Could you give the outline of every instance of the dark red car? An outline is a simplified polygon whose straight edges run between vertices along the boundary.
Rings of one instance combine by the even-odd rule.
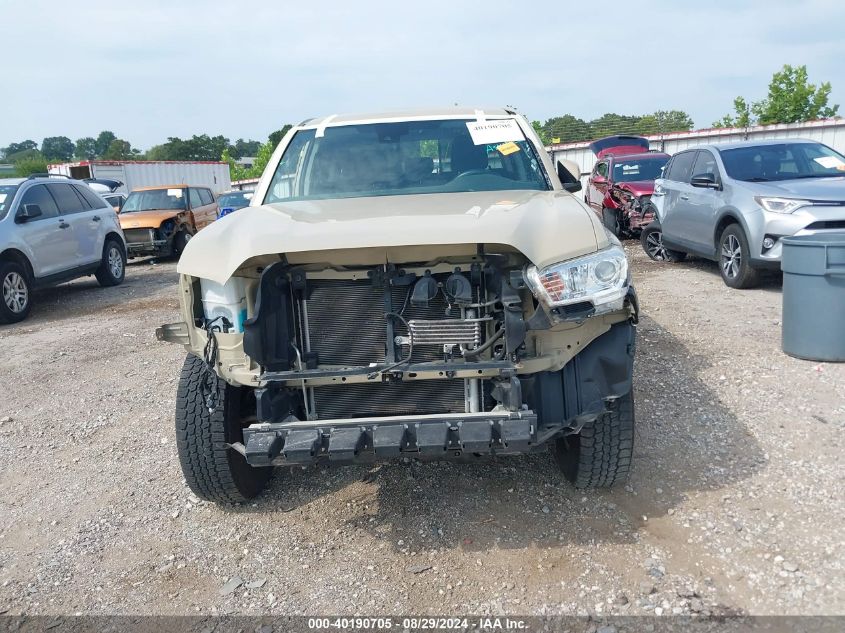
[[[589,144],[597,159],[589,178],[584,200],[598,213],[606,227],[617,236],[636,234],[653,220],[654,215],[650,200],[654,190],[654,181],[661,176],[663,168],[670,158],[668,154],[649,151],[649,143],[647,139],[637,136],[610,136]]]

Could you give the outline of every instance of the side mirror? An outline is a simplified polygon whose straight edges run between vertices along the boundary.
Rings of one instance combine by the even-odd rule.
[[[582,185],[579,177],[580,170],[576,162],[565,159],[558,159],[557,164],[557,174],[564,189],[569,192],[574,193],[582,189]]]
[[[705,173],[703,174],[696,175],[691,178],[690,184],[695,187],[718,189],[719,187],[714,174],[710,173]]]
[[[17,214],[16,219],[21,222],[25,222],[44,215],[38,204],[24,204]]]

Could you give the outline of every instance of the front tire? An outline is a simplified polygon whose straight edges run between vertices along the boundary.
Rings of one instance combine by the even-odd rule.
[[[591,488],[608,488],[617,483],[626,481],[630,471],[632,460],[635,420],[633,394],[629,393],[613,401],[608,406],[609,410],[592,422],[585,425],[578,434],[557,439],[553,448],[554,455],[559,467],[567,479],[580,489]]]
[[[115,239],[109,239],[105,242],[101,264],[94,275],[101,286],[108,287],[119,285],[124,281],[126,266],[126,254],[121,244]]]
[[[740,225],[732,224],[725,228],[719,240],[719,270],[725,284],[732,288],[741,289],[751,288],[759,284],[760,277],[759,271],[750,265],[750,251],[746,237]]]
[[[659,224],[655,223],[651,223],[641,232],[640,237],[641,244],[645,252],[652,260],[661,262],[665,261],[675,263],[683,261],[686,257],[686,253],[681,251],[677,251],[664,247],[662,236],[662,230]]]
[[[243,503],[257,496],[265,487],[272,475],[272,468],[255,468],[249,465],[243,456],[227,445],[243,441],[243,422],[251,395],[247,389],[229,385],[208,369],[204,361],[190,353],[184,362],[177,391],[176,408],[176,431],[178,456],[186,482],[191,490],[200,498],[223,504]],[[210,379],[211,392],[216,395],[216,406],[213,412],[208,412],[203,385]]]
[[[24,266],[17,262],[11,261],[0,262],[0,323],[9,324],[23,321],[29,315],[31,308],[32,287],[28,272]]]

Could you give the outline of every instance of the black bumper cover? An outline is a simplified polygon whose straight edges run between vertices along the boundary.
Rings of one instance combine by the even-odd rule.
[[[635,329],[631,320],[612,325],[610,330],[593,341],[560,371],[521,376],[518,381],[522,395],[521,410],[479,413],[360,418],[315,421],[259,422],[243,430],[244,442],[231,445],[253,466],[308,464],[317,461],[342,462],[369,462],[406,456],[422,459],[457,459],[480,455],[503,455],[531,452],[557,436],[579,432],[584,424],[603,414],[609,401],[625,395],[631,390],[635,349]]]

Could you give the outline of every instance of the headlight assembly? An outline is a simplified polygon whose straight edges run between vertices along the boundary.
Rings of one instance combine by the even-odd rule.
[[[813,203],[807,200],[775,197],[755,196],[754,199],[765,211],[783,214],[788,214],[792,213],[799,208]]]
[[[533,265],[528,267],[525,273],[526,280],[535,297],[545,306],[551,309],[590,302],[595,310],[590,314],[600,314],[621,309],[628,289],[628,263],[623,249],[617,243],[606,249],[594,254],[562,262],[540,269]]]

